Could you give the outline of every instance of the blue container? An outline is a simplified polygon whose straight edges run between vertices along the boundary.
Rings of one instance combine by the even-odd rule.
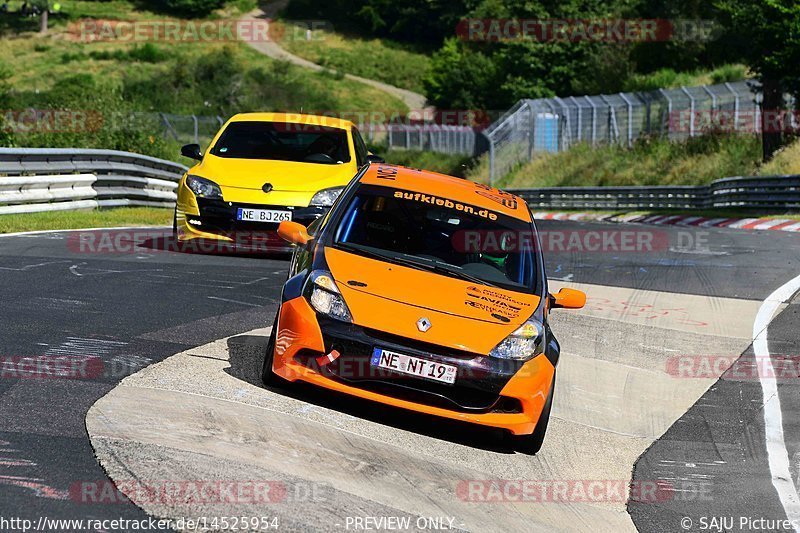
[[[538,113],[535,118],[534,127],[534,151],[558,153],[559,115],[551,113]]]

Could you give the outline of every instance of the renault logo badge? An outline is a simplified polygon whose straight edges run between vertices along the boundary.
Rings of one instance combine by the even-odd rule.
[[[430,329],[432,324],[431,323],[429,319],[425,317],[421,317],[416,323],[418,328],[420,332],[426,332]]]
[[[270,183],[265,183],[262,187],[262,191],[266,193],[268,193],[272,191],[273,189],[273,185]]]

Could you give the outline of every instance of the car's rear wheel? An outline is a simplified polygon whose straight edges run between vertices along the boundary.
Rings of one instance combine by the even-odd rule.
[[[540,450],[543,444],[549,421],[555,385],[555,372],[554,374],[549,394],[533,433],[526,435],[512,436],[512,440],[514,449],[519,452],[531,455],[537,454]]]
[[[173,234],[173,238],[176,242],[178,237],[177,222],[177,206],[174,211],[173,222],[173,229],[172,227]]]
[[[274,351],[275,349],[279,310],[276,316],[265,352],[262,368],[262,373],[261,378],[263,383],[268,386],[275,385],[281,381],[281,378],[274,373],[273,368]]]

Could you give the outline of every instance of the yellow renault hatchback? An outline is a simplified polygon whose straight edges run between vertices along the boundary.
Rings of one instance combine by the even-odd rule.
[[[211,239],[245,245],[256,234],[261,244],[267,243],[270,249],[284,248],[286,243],[277,237],[277,226],[284,221],[294,221],[306,226],[323,214],[332,204],[344,187],[363,165],[383,160],[368,151],[365,142],[352,122],[331,117],[284,113],[249,113],[234,115],[218,132],[204,154],[196,143],[182,147],[182,155],[199,161],[180,180],[173,227],[177,241]]]

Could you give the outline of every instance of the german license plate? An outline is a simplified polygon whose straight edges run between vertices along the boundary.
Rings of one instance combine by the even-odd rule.
[[[284,221],[292,221],[292,212],[290,211],[263,209],[239,208],[238,207],[236,219],[240,221],[245,221],[271,223],[278,223]]]
[[[455,382],[457,367],[395,352],[375,347],[371,361],[371,365],[376,367],[388,369],[401,373],[450,384]]]

